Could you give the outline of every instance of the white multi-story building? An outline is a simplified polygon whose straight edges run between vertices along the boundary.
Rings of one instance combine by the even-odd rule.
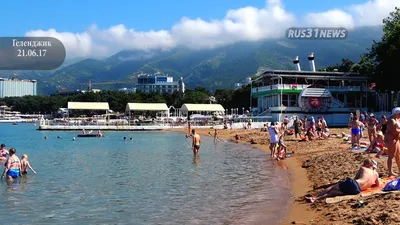
[[[185,91],[185,85],[182,77],[179,81],[175,81],[174,82],[173,77],[158,75],[158,74],[153,75],[149,75],[145,74],[147,75],[139,75],[138,78],[138,83],[136,86],[136,90],[148,93],[154,92],[157,93],[172,93],[177,92],[184,93]]]
[[[12,79],[0,78],[0,98],[9,97],[18,97],[30,95],[34,96],[37,95],[37,81],[35,80],[22,80]]]

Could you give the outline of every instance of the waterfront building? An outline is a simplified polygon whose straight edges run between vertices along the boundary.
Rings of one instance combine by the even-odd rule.
[[[310,71],[301,71],[298,56],[293,62],[296,70],[278,70],[264,71],[259,78],[253,81],[251,93],[253,98],[257,98],[257,107],[256,111],[258,116],[267,116],[271,117],[272,121],[281,121],[286,116],[291,117],[295,115],[302,117],[305,115],[315,117],[324,116],[328,124],[335,126],[346,126],[347,124],[350,112],[362,111],[368,111],[369,107],[369,101],[373,100],[368,77],[363,77],[356,73],[330,72],[319,72],[315,70],[314,55],[310,54],[308,58],[310,66]]]
[[[160,93],[172,93],[177,92],[184,93],[185,91],[185,85],[182,78],[178,81],[174,81],[173,77],[162,75],[158,73],[157,73],[153,75],[144,74],[146,75],[139,75],[138,78],[138,84],[136,85],[136,89],[143,92],[149,93],[153,92]]]
[[[36,96],[37,94],[37,81],[35,80],[22,80],[14,79],[0,78],[0,98],[9,97],[18,97],[30,95],[32,96]]]

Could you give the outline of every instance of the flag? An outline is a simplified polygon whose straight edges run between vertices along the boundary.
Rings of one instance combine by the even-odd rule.
[[[370,86],[370,90],[372,90],[376,87],[376,83],[371,83]]]

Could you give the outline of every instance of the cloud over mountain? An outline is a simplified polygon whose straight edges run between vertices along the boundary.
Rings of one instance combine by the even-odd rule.
[[[400,0],[372,0],[361,4],[345,6],[341,9],[334,9],[323,12],[310,12],[302,18],[297,18],[293,13],[286,10],[281,0],[267,0],[264,8],[247,7],[229,10],[224,18],[219,20],[206,21],[200,18],[193,19],[185,17],[172,26],[170,30],[163,30],[137,31],[122,24],[116,25],[104,30],[94,25],[81,33],[61,32],[54,29],[44,30],[32,30],[27,32],[25,36],[49,36],[57,38],[63,42],[67,50],[67,57],[99,57],[108,56],[123,49],[149,50],[156,49],[170,49],[182,45],[194,48],[211,48],[243,41],[253,41],[265,39],[279,38],[283,36],[287,28],[294,26],[316,26],[335,27],[339,26],[351,29],[357,26],[380,25],[382,21],[396,6],[400,6]]]

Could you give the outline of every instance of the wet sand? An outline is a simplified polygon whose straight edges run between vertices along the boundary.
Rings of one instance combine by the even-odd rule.
[[[362,154],[362,151],[353,151],[349,150],[350,145],[341,138],[333,138],[326,140],[318,140],[306,142],[298,142],[293,135],[285,137],[285,143],[288,147],[288,153],[294,152],[290,158],[277,162],[280,167],[290,173],[291,177],[291,182],[294,198],[290,203],[287,216],[282,224],[396,224],[400,224],[400,214],[398,214],[396,209],[400,206],[400,193],[391,193],[383,195],[376,195],[358,199],[346,200],[339,203],[331,204],[326,204],[324,200],[321,200],[315,204],[310,204],[305,202],[305,196],[309,194],[313,195],[323,190],[325,186],[335,183],[348,177],[354,177],[358,169],[361,165],[364,159],[371,157],[377,160],[379,164],[378,171],[383,178],[387,175],[386,158],[378,159],[374,158],[375,154]],[[248,144],[252,138],[258,143],[253,145],[270,154],[269,145],[269,137],[268,132],[263,132],[255,130],[219,130],[219,135],[220,139],[234,141],[235,135],[238,134],[243,138],[237,143],[244,143]],[[330,129],[331,133],[340,135],[341,131],[349,134],[349,129]],[[200,135],[208,135],[209,131],[213,134],[213,129],[196,129]],[[361,208],[353,208],[359,199],[368,204]],[[187,132],[187,129],[182,129],[181,132]],[[364,137],[363,141],[368,141]],[[397,165],[393,162],[394,167]],[[175,129],[171,131],[179,131]]]

